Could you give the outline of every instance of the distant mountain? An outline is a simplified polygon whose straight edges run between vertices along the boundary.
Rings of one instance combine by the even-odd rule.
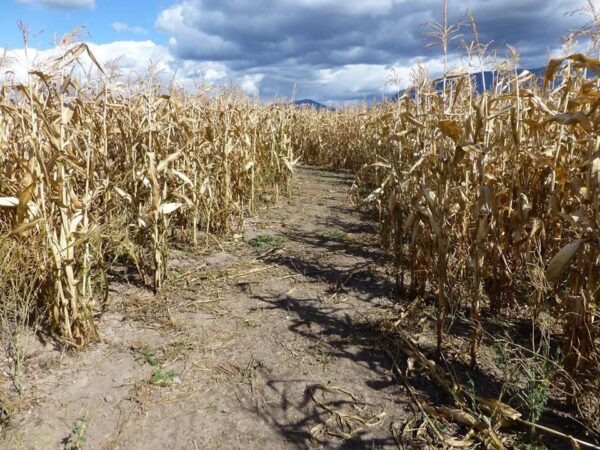
[[[300,99],[302,100],[297,100],[292,103],[297,106],[306,106],[313,107],[317,109],[330,109],[327,106],[315,101],[311,99]]]
[[[473,76],[475,83],[477,93],[483,93],[484,89],[484,85],[483,81],[485,80],[485,88],[490,89],[488,88],[494,84],[496,72],[484,71],[483,74],[481,72],[470,74]],[[517,69],[517,73],[520,75],[522,73],[526,70],[534,74],[539,78],[543,78],[546,68],[542,67],[543,68],[525,69]]]
[[[476,92],[480,94],[484,92],[484,86],[487,91],[496,83],[497,72],[487,71],[482,72],[475,72],[470,74],[474,83]],[[402,97],[406,92],[406,90],[401,90],[395,94],[387,95],[378,94],[366,96],[359,100],[368,105],[375,105],[387,101],[395,101]],[[302,107],[312,107],[319,110],[325,109],[334,111],[338,108],[335,106],[328,106],[311,99],[301,99],[293,101],[294,105]],[[544,76],[546,69],[544,66],[539,68],[525,69],[516,69],[519,75],[526,71],[534,74],[541,80]],[[436,83],[436,88],[442,90],[443,81],[439,79]],[[595,76],[594,72],[588,71],[588,77],[591,78]],[[554,80],[560,82],[560,76],[557,75]]]
[[[480,93],[480,94],[484,92],[484,85],[487,91],[494,84],[497,73],[490,71],[484,71],[483,73],[479,72],[470,73],[474,81],[476,92]],[[517,69],[517,73],[520,74],[526,70],[536,75],[537,77],[542,78],[547,68],[535,68],[533,69]],[[404,95],[407,90],[403,90],[387,98],[387,100],[396,100]],[[436,84],[437,89],[442,89],[443,81],[439,80]]]

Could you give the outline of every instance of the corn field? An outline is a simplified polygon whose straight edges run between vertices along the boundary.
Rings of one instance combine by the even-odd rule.
[[[511,309],[535,323],[542,314],[549,315],[562,336],[563,365],[571,380],[587,379],[591,390],[600,391],[600,140],[600,61],[580,54],[550,61],[543,79],[508,68],[497,71],[493,85],[481,95],[469,74],[446,77],[442,87],[422,70],[414,70],[411,88],[394,102],[335,110],[298,109],[288,105],[260,105],[232,90],[215,93],[200,89],[193,94],[172,86],[166,88],[151,72],[129,84],[100,67],[85,44],[77,44],[29,74],[28,82],[4,81],[0,86],[0,248],[6,249],[1,265],[34,264],[22,269],[35,278],[36,303],[53,335],[67,345],[80,347],[100,337],[96,322],[107,288],[107,267],[114,258],[125,257],[136,269],[140,278],[158,293],[166,280],[169,244],[177,240],[197,245],[212,234],[227,235],[238,229],[262,200],[290,194],[290,179],[300,156],[307,163],[352,171],[356,177],[352,197],[356,204],[378,212],[383,246],[392,254],[398,287],[412,298],[434,296],[438,350],[442,352],[450,315],[461,311],[471,317],[470,360],[476,366],[484,332],[483,310],[498,314]],[[93,69],[83,74],[76,69],[82,57],[91,60]],[[582,393],[574,381],[569,387],[571,402]],[[11,255],[31,252],[40,257],[11,260]],[[590,406],[590,415],[599,413],[598,404]]]
[[[0,93],[0,236],[18,246],[44,255],[37,269],[40,307],[47,312],[47,324],[56,336],[67,345],[80,346],[99,337],[94,318],[106,293],[106,266],[112,257],[125,257],[137,267],[140,276],[158,292],[166,277],[169,241],[180,239],[197,245],[201,234],[207,237],[212,233],[226,235],[239,228],[245,215],[254,211],[261,198],[288,194],[290,176],[295,162],[292,152],[290,108],[257,106],[233,91],[222,91],[216,96],[201,90],[191,96],[173,87],[165,90],[151,72],[132,84],[124,84],[101,68],[85,44],[77,44],[31,73],[27,82],[4,81]],[[94,63],[95,75],[75,76],[76,65],[83,56]],[[6,266],[19,263],[8,259],[1,263]]]
[[[310,112],[303,115],[298,151],[309,162],[357,173],[353,196],[357,204],[375,209],[380,217],[382,242],[393,255],[398,286],[412,297],[435,296],[438,351],[443,349],[449,314],[464,310],[472,321],[470,360],[475,366],[483,333],[481,314],[484,307],[495,313],[510,309],[535,322],[542,312],[549,313],[555,326],[563,332],[564,369],[574,378],[585,374],[596,389],[600,386],[599,360],[600,318],[600,93],[600,61],[578,54],[551,61],[542,80],[532,73],[501,70],[487,93],[477,94],[471,75],[448,78],[443,91],[420,70],[413,72],[412,86],[398,101],[374,107],[363,106],[337,111]],[[573,385],[571,395],[578,395]]]

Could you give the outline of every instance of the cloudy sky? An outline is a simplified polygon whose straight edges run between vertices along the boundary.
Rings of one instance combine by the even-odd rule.
[[[440,49],[426,47],[423,23],[441,19],[441,0],[0,0],[0,42],[22,66],[31,65],[35,48],[42,52],[52,47],[55,38],[78,26],[85,26],[85,38],[99,59],[107,60],[122,56],[123,68],[140,71],[152,60],[166,76],[174,77],[184,85],[200,80],[215,84],[234,84],[251,94],[259,94],[262,98],[288,97],[295,91],[296,98],[310,98],[325,102],[353,101],[390,92],[397,88],[387,83],[392,67],[400,76],[402,86],[408,82],[408,70],[418,61],[423,61],[433,75],[439,74],[442,67]],[[505,54],[505,44],[514,45],[521,51],[523,67],[539,67],[546,63],[548,55],[560,52],[561,36],[582,23],[583,18],[566,16],[566,12],[585,5],[585,0],[448,0],[450,20],[457,20],[469,7],[477,20],[481,41],[491,41]],[[18,20],[28,25],[31,37],[29,57],[23,56],[21,35],[17,27]],[[455,67],[466,64],[463,54],[453,47],[450,61]],[[463,28],[464,39],[470,39],[469,28]]]

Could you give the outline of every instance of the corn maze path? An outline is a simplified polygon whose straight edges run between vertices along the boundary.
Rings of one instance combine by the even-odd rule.
[[[370,325],[370,318],[389,308],[392,284],[385,275],[384,258],[377,245],[376,224],[360,214],[348,204],[350,177],[303,166],[293,180],[293,197],[258,213],[244,224],[243,237],[197,250],[177,249],[170,254],[169,281],[161,294],[155,297],[145,287],[117,280],[112,281],[107,309],[99,323],[103,341],[82,352],[60,352],[33,339],[28,349],[25,402],[4,433],[2,448],[79,448],[102,449],[398,448],[394,431],[415,414],[405,391],[392,375],[392,363],[379,345],[378,337]]]

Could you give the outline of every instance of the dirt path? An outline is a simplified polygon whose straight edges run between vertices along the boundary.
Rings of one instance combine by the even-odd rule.
[[[60,354],[38,343],[32,346],[27,360],[26,403],[14,418],[3,448],[55,448],[83,442],[85,448],[143,449],[172,448],[199,449],[300,448],[398,448],[390,430],[406,420],[409,409],[407,397],[392,377],[390,364],[369,325],[368,317],[389,306],[391,287],[383,271],[383,256],[377,251],[376,226],[347,206],[349,177],[303,167],[294,181],[295,197],[248,220],[243,238],[208,253],[174,252],[170,267],[170,281],[164,293],[156,298],[143,288],[115,283],[112,287],[109,307],[100,324],[103,342],[84,352]]]

